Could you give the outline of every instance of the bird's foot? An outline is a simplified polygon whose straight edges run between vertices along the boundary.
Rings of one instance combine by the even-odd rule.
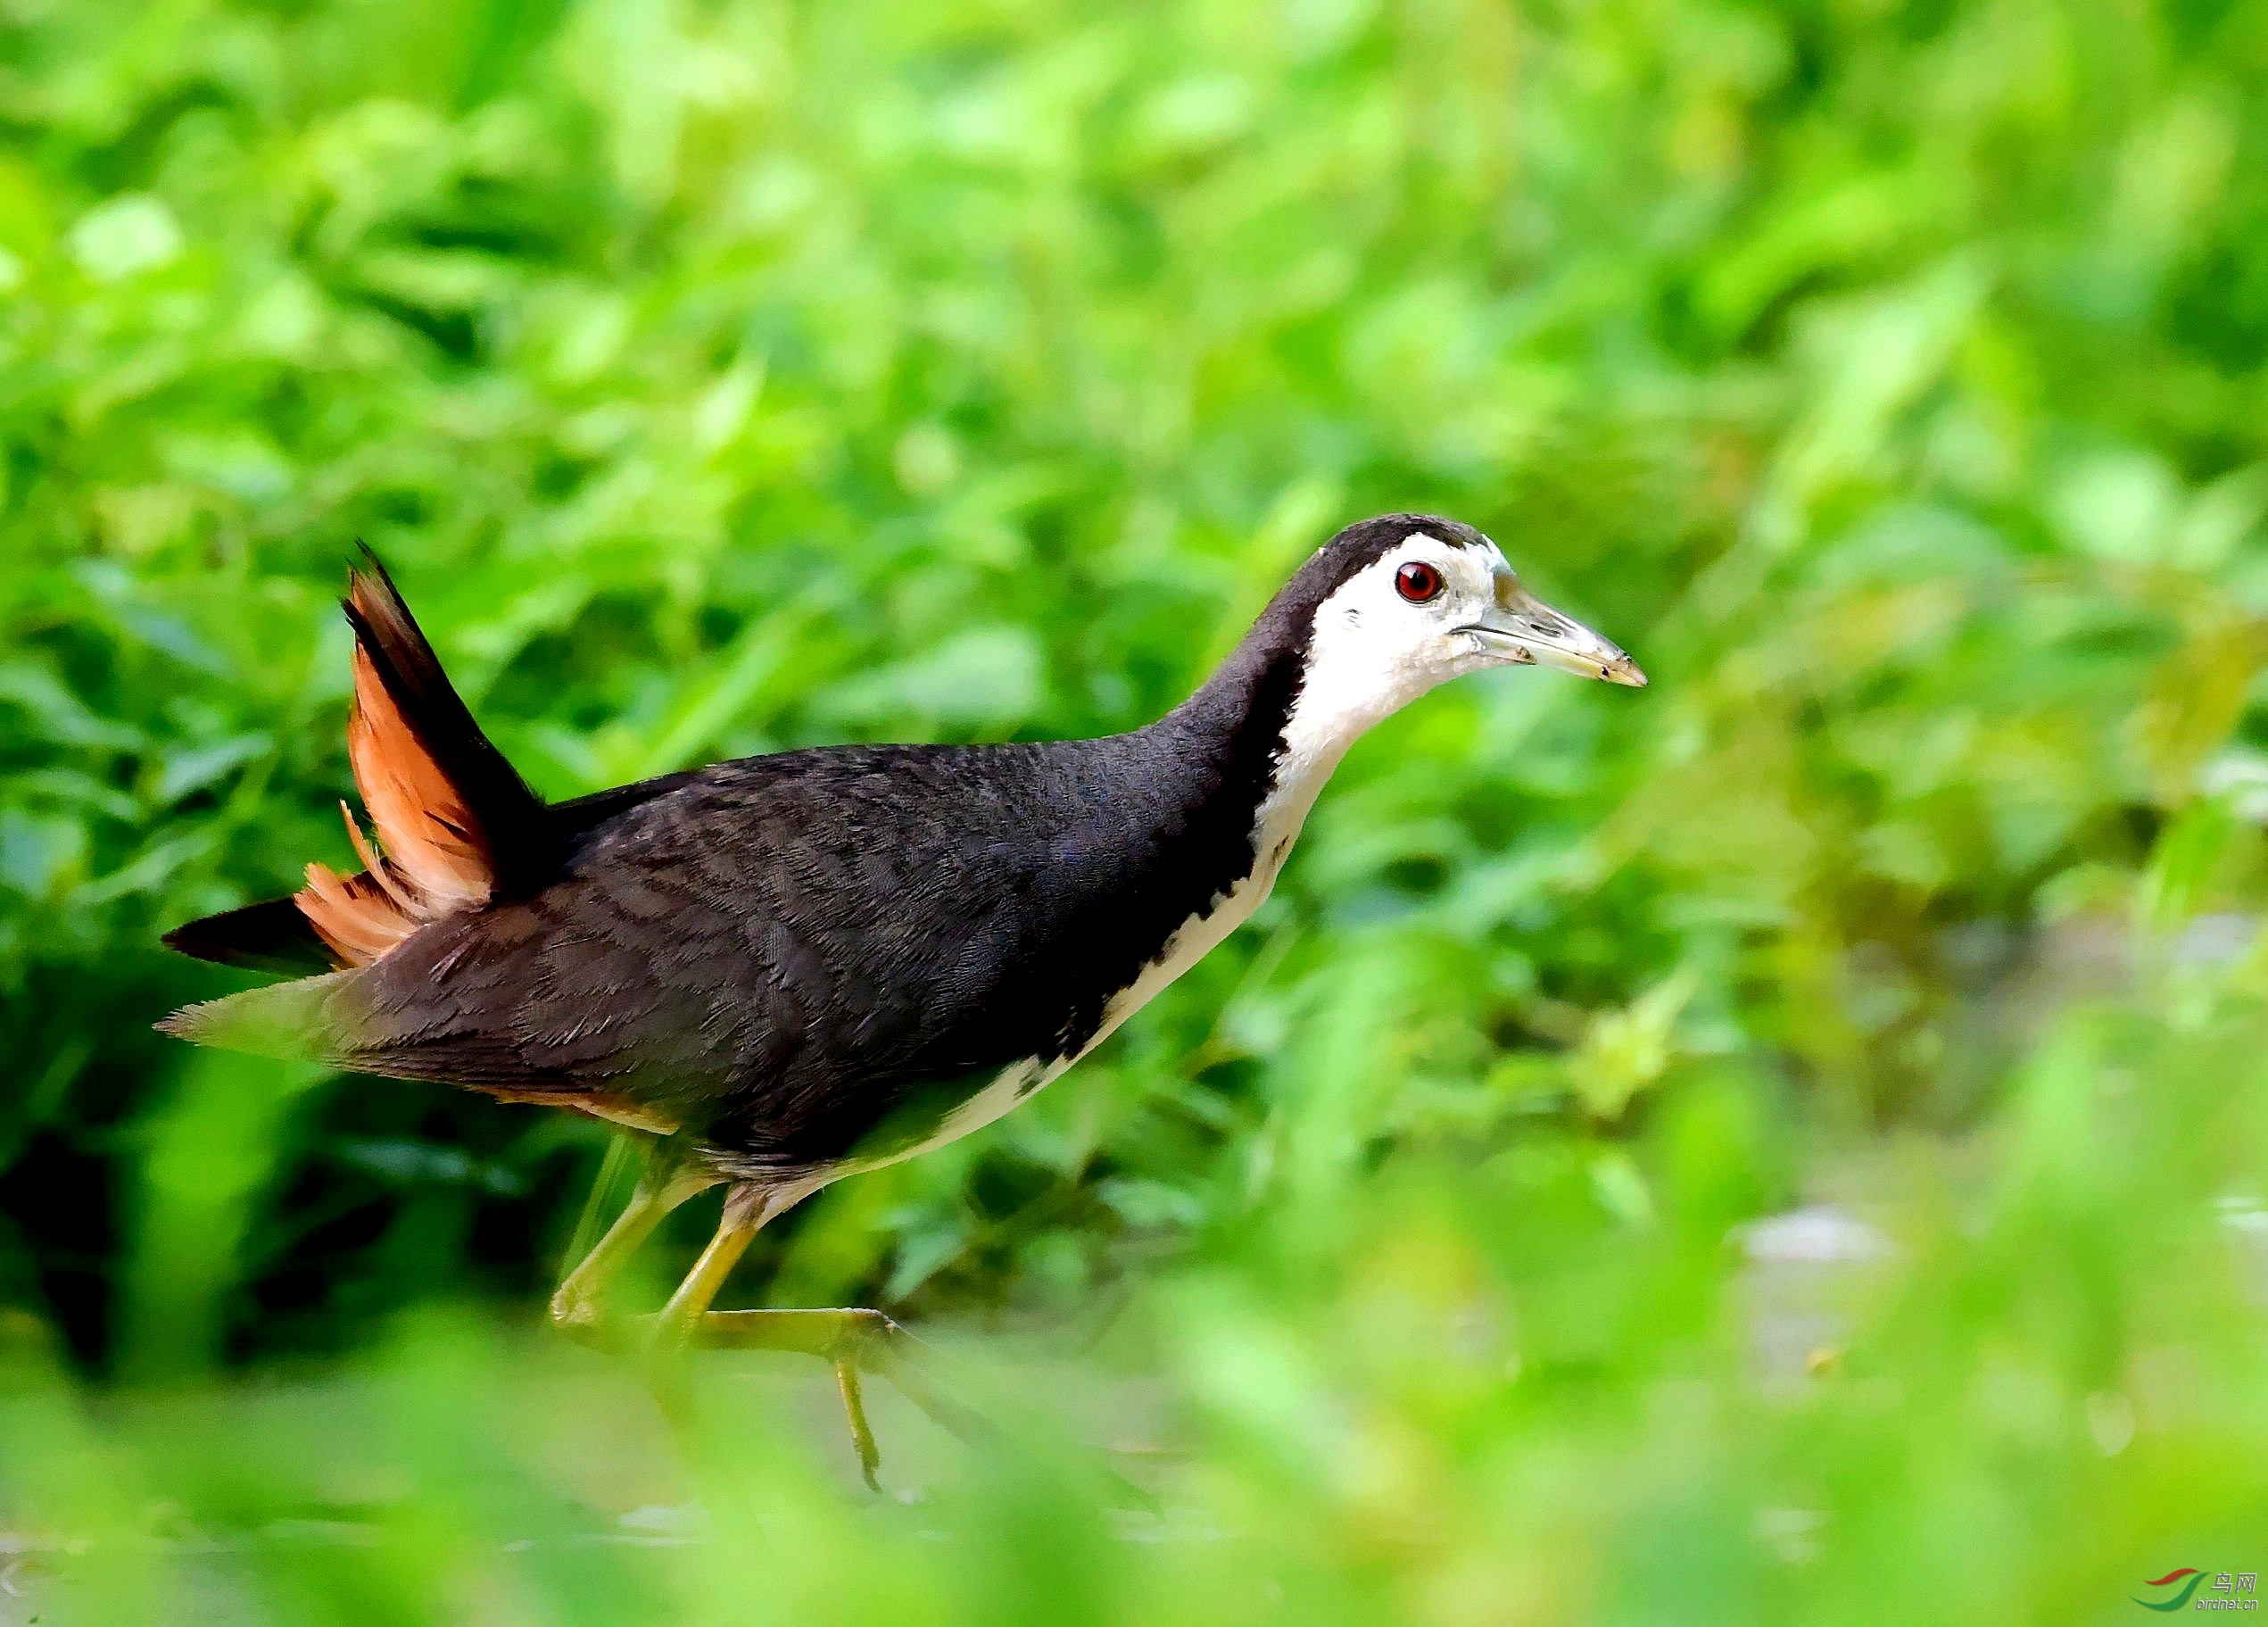
[[[861,1384],[862,1373],[885,1377],[932,1421],[967,1443],[979,1446],[995,1438],[995,1427],[982,1415],[941,1390],[925,1369],[933,1364],[938,1352],[882,1312],[864,1307],[824,1309],[760,1309],[708,1312],[666,1335],[718,1348],[776,1349],[810,1354],[827,1361],[833,1370],[864,1478],[877,1490],[880,1453],[865,1407]]]
[[[884,1377],[931,1420],[973,1448],[997,1445],[1001,1438],[997,1424],[939,1386],[931,1370],[943,1359],[939,1351],[882,1312],[865,1307],[819,1309],[781,1308],[708,1311],[691,1317],[663,1313],[625,1320],[595,1313],[583,1321],[554,1315],[560,1330],[582,1342],[613,1349],[666,1353],[695,1344],[722,1349],[767,1349],[811,1355],[827,1362],[834,1374],[863,1479],[878,1493],[881,1451],[865,1406],[862,1380],[866,1374]],[[1105,1472],[1123,1506],[1155,1515],[1161,1506],[1148,1490],[1105,1465]]]

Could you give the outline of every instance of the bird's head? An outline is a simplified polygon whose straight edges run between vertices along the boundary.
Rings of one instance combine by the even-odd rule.
[[[1628,654],[1596,632],[1545,604],[1527,590],[1494,542],[1469,526],[1432,516],[1396,514],[1361,522],[1340,532],[1304,564],[1270,609],[1299,641],[1303,667],[1300,708],[1312,724],[1329,719],[1334,735],[1368,726],[1444,681],[1493,666],[1536,664],[1635,688],[1648,681]]]

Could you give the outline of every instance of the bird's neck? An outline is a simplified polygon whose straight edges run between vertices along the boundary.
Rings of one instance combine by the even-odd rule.
[[[1305,626],[1265,617],[1203,687],[1155,726],[1163,744],[1183,765],[1183,778],[1213,817],[1250,836],[1256,867],[1271,876],[1320,792],[1353,741],[1393,707],[1320,678],[1314,669]]]

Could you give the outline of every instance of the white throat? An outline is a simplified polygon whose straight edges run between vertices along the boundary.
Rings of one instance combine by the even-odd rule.
[[[1359,613],[1348,614],[1328,602],[1319,614],[1307,648],[1303,683],[1284,726],[1283,749],[1272,790],[1261,807],[1255,832],[1261,865],[1272,882],[1273,867],[1282,860],[1278,846],[1295,837],[1315,800],[1347,751],[1364,732],[1453,675],[1422,651],[1386,638]]]

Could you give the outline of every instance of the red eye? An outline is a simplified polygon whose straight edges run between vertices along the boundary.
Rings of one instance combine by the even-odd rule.
[[[1396,589],[1402,597],[1413,603],[1424,603],[1438,596],[1444,585],[1441,572],[1431,564],[1414,560],[1401,565],[1395,578]]]

